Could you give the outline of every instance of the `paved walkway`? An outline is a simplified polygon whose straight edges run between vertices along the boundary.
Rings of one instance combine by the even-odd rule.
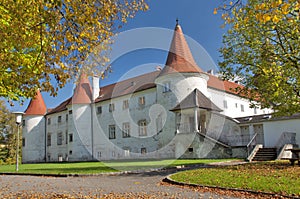
[[[149,172],[137,174],[129,174],[110,176],[106,175],[98,176],[74,177],[48,177],[26,176],[4,175],[0,176],[0,198],[15,198],[20,195],[23,198],[31,198],[33,194],[37,199],[37,196],[44,198],[126,198],[235,198],[233,197],[227,196],[210,192],[205,192],[205,190],[194,189],[162,183],[162,179],[174,171],[170,170],[165,171]]]

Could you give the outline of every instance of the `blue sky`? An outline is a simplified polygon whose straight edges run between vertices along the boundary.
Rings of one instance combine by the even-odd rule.
[[[194,42],[196,42],[204,48],[216,65],[220,59],[220,55],[218,50],[222,45],[222,36],[226,30],[221,28],[222,22],[220,15],[214,15],[212,10],[222,2],[219,0],[162,0],[158,1],[152,0],[149,3],[150,9],[145,12],[139,12],[134,19],[129,19],[128,23],[119,31],[125,31],[148,27],[158,28],[165,30],[173,31],[177,17],[184,33],[184,34]],[[113,72],[108,75],[105,79],[100,81],[100,87],[117,81],[123,78],[124,74],[128,73],[128,77],[154,70],[156,65],[163,66],[166,60],[167,53],[165,50],[157,49],[145,49],[143,50],[133,51],[119,57],[112,64],[112,68]],[[56,98],[51,97],[48,93],[42,93],[45,101],[48,108],[53,108],[72,95],[73,89],[74,88],[73,84],[68,84],[66,87],[60,90]],[[207,64],[201,62],[201,55],[198,56],[199,51],[191,49],[195,59],[199,66],[205,70],[210,68],[210,66],[202,66]],[[20,106],[16,103],[14,107],[8,107],[13,111],[25,111],[29,101],[28,99],[23,106]],[[168,47],[172,37],[164,40]],[[191,44],[188,39],[188,43]]]

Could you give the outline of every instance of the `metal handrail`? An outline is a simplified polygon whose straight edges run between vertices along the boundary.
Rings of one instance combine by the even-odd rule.
[[[258,133],[255,133],[254,135],[247,145],[246,144],[247,148],[252,144],[252,143],[256,137]]]

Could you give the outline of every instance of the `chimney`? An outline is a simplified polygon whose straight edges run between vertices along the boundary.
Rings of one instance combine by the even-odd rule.
[[[95,76],[93,76],[92,79],[92,88],[93,96],[93,100],[94,102],[96,98],[99,97],[100,88],[99,85],[99,77]]]

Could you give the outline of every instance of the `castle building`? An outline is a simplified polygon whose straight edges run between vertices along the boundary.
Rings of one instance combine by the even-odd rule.
[[[39,90],[36,97],[32,99],[24,115],[23,128],[23,154],[22,159],[23,163],[36,162],[115,160],[124,159],[201,158],[214,158],[247,157],[249,152],[249,146],[260,144],[274,147],[276,141],[281,138],[283,132],[278,132],[272,142],[268,142],[264,130],[264,122],[269,122],[273,119],[267,118],[272,111],[267,109],[249,108],[250,103],[248,99],[238,96],[234,89],[240,85],[233,82],[220,80],[217,76],[203,71],[196,63],[186,41],[180,25],[176,24],[165,67],[162,69],[114,83],[103,87],[99,87],[99,79],[93,76],[92,85],[85,74],[81,74],[72,97],[64,101],[56,107],[48,111]],[[299,132],[299,117],[296,117],[285,134],[287,141],[279,144],[299,144],[300,136],[294,132]],[[253,118],[261,118],[255,122],[251,122]]]

